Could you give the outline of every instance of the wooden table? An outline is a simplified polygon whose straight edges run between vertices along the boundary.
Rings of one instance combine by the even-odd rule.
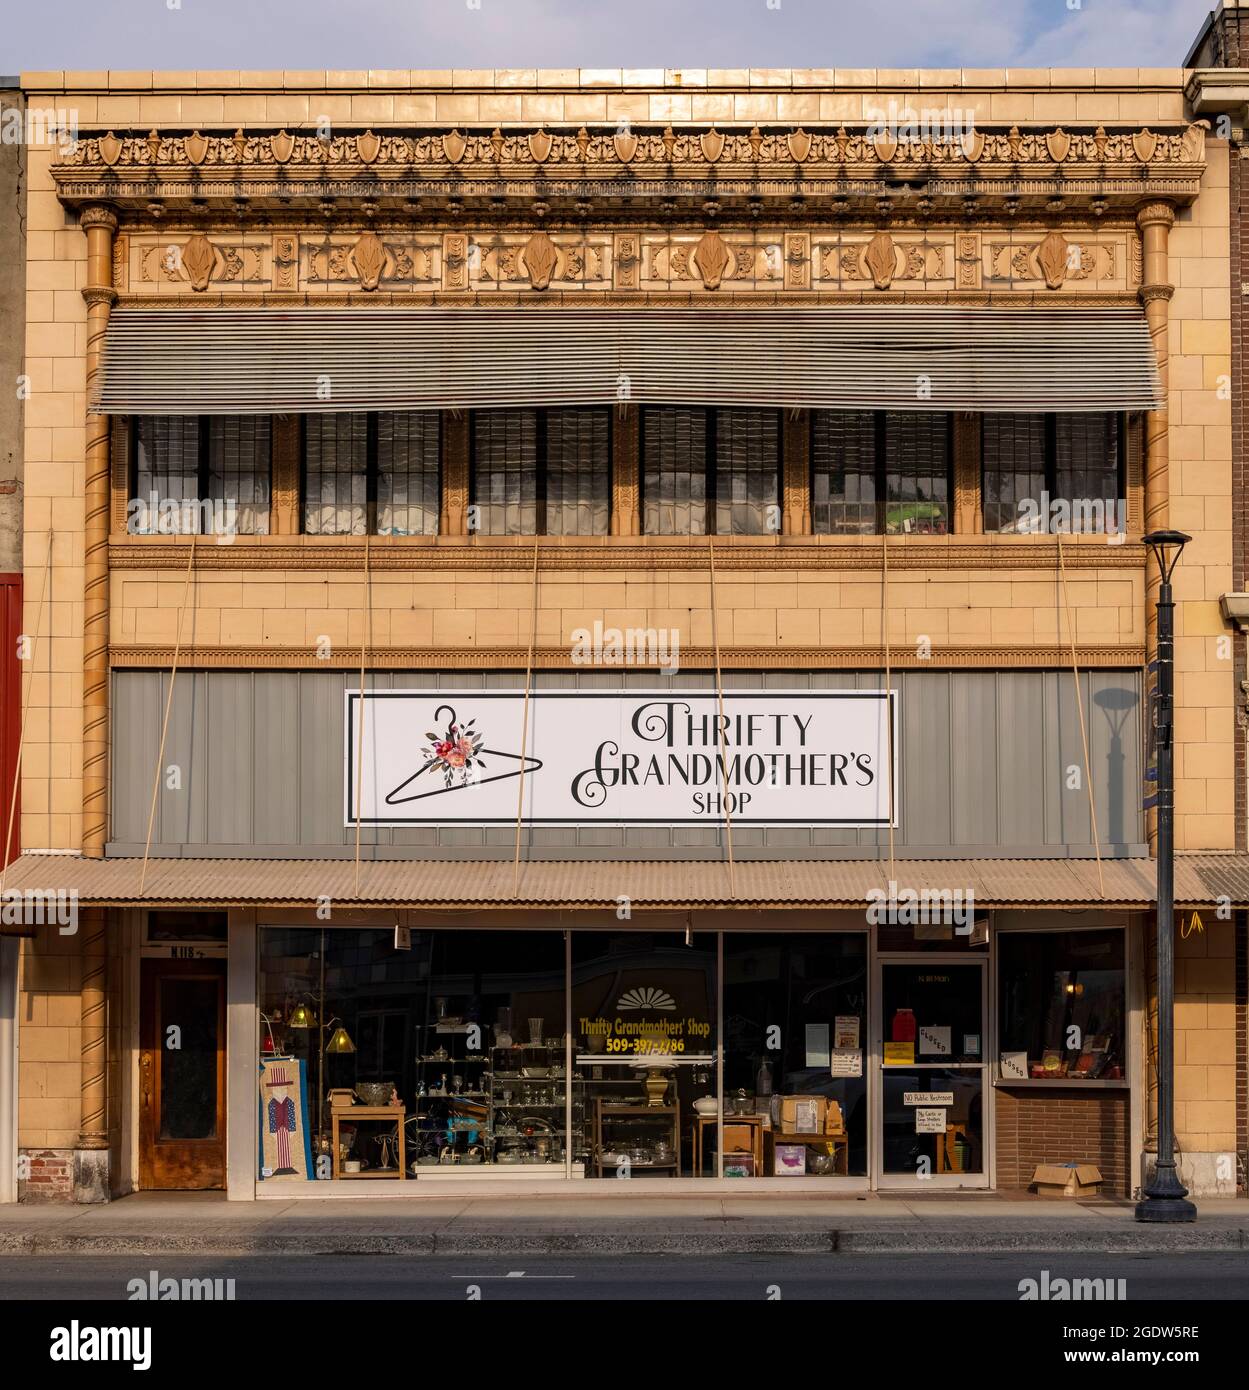
[[[406,1106],[373,1106],[353,1105],[331,1108],[332,1120],[332,1173],[334,1179],[350,1179],[364,1177],[396,1177],[400,1180],[406,1180]],[[398,1170],[370,1170],[357,1173],[341,1172],[340,1142],[340,1123],[345,1120],[353,1124],[359,1121],[380,1122],[398,1122]]]
[[[726,1128],[735,1125],[751,1128],[751,1153],[754,1164],[754,1176],[763,1176],[765,1115],[760,1114],[728,1115],[723,1116]],[[703,1173],[704,1132],[708,1126],[717,1126],[718,1116],[698,1114],[696,1118],[694,1176],[701,1177]],[[724,1155],[725,1163],[730,1160],[731,1155],[727,1150]]]
[[[778,1144],[793,1144],[831,1146],[834,1160],[834,1171],[839,1175],[848,1175],[848,1133],[844,1132],[833,1134],[773,1132],[772,1138],[773,1148]]]

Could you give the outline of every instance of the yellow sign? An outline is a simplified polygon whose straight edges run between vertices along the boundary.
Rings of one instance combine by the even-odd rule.
[[[915,1059],[915,1042],[884,1042],[884,1065],[900,1065],[913,1064]]]

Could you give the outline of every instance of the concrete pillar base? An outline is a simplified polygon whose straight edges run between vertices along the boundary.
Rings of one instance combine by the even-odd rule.
[[[110,1153],[108,1149],[79,1149],[74,1151],[73,1176],[73,1195],[75,1203],[82,1204],[104,1203],[111,1200],[110,1167]]]

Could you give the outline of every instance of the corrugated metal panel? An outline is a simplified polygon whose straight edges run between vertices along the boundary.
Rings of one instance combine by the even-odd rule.
[[[522,865],[518,892],[514,892],[511,861],[396,861],[361,864],[358,895],[352,860],[162,859],[149,861],[144,896],[138,894],[142,861],[134,858],[97,860],[24,854],[10,868],[5,887],[16,890],[77,890],[84,905],[314,906],[318,895],[330,895],[337,904],[418,908],[456,904],[484,907],[527,905],[570,908],[615,908],[620,893],[628,893],[635,908],[670,909],[717,905],[738,908],[860,908],[870,890],[887,886],[889,861],[752,862],[735,865],[736,896],[730,897],[728,869],[723,863],[685,863],[678,872],[663,862],[539,862]],[[1103,861],[1104,895],[1100,892],[1097,864],[1090,859],[992,860],[896,860],[894,876],[902,887],[939,890],[969,886],[982,907],[1075,906],[1147,907],[1155,900],[1156,864],[1147,858]],[[1176,873],[1176,901],[1201,906],[1225,894],[1235,906],[1249,905],[1249,855],[1179,855]]]
[[[1143,315],[1135,307],[1061,308],[884,305],[793,308],[378,308],[118,309],[111,315],[96,409],[115,414],[268,413],[612,403],[618,401],[923,410],[1145,410],[1160,405],[1155,358]]]
[[[1090,846],[1082,748],[1070,672],[895,672],[902,715],[899,824],[893,840],[913,854],[944,854],[948,846],[1026,854],[1033,846]],[[154,846],[193,854],[256,845],[319,853],[329,846],[354,846],[354,829],[343,825],[343,694],[359,677],[344,672],[198,671],[179,675],[164,764],[179,769],[180,788],[162,779]],[[1101,845],[1140,846],[1143,841],[1139,796],[1139,673],[1082,673]],[[113,690],[113,849],[120,855],[134,852],[145,844],[153,771],[168,682],[158,672],[115,672]],[[523,677],[511,672],[379,673],[368,675],[370,687],[523,688]],[[440,845],[470,849],[511,839],[491,840],[476,826],[421,832],[363,827],[361,845]],[[537,688],[653,688],[656,678],[644,672],[615,673],[587,668],[577,673],[538,673]],[[762,682],[771,689],[880,688],[879,672],[769,673]],[[888,835],[875,831],[821,827],[810,837],[815,846],[857,847],[865,856],[888,844]],[[672,830],[630,827],[621,841],[628,852],[678,844]],[[533,843],[553,851],[583,843],[572,827],[547,827]],[[808,843],[768,833],[756,840],[741,826],[736,845]],[[759,688],[759,673],[727,672],[726,688]],[[713,689],[711,672],[683,674],[681,686]],[[1067,767],[1080,768],[1080,787],[1066,789]],[[715,828],[684,844],[718,842]],[[1060,745],[1056,734],[1060,704],[1064,734]]]

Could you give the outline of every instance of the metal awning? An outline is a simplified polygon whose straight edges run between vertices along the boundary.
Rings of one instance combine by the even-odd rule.
[[[689,403],[770,407],[998,411],[1105,411],[1158,409],[1161,401],[1153,348],[1142,311],[1135,307],[965,307],[886,303],[877,305],[643,308],[477,307],[119,308],[111,315],[92,409],[112,414],[249,414],[607,404]]]
[[[740,861],[735,865],[733,896],[726,863],[702,861],[537,861],[523,864],[515,892],[512,860],[472,861],[389,860],[360,863],[358,893],[353,860],[150,858],[143,895],[139,894],[141,858],[92,859],[24,854],[8,868],[5,892],[76,890],[82,906],[217,907],[310,907],[327,894],[338,907],[615,909],[624,893],[635,910],[740,909],[864,909],[869,890],[887,890],[890,873],[888,860]],[[1145,909],[1154,902],[1156,863],[1148,858],[1102,860],[1103,895],[1094,859],[1002,859],[896,860],[892,876],[901,888],[940,891],[957,887],[974,890],[976,907]],[[1249,906],[1249,855],[1179,855],[1176,866],[1176,902],[1201,908],[1227,898],[1233,906]]]

